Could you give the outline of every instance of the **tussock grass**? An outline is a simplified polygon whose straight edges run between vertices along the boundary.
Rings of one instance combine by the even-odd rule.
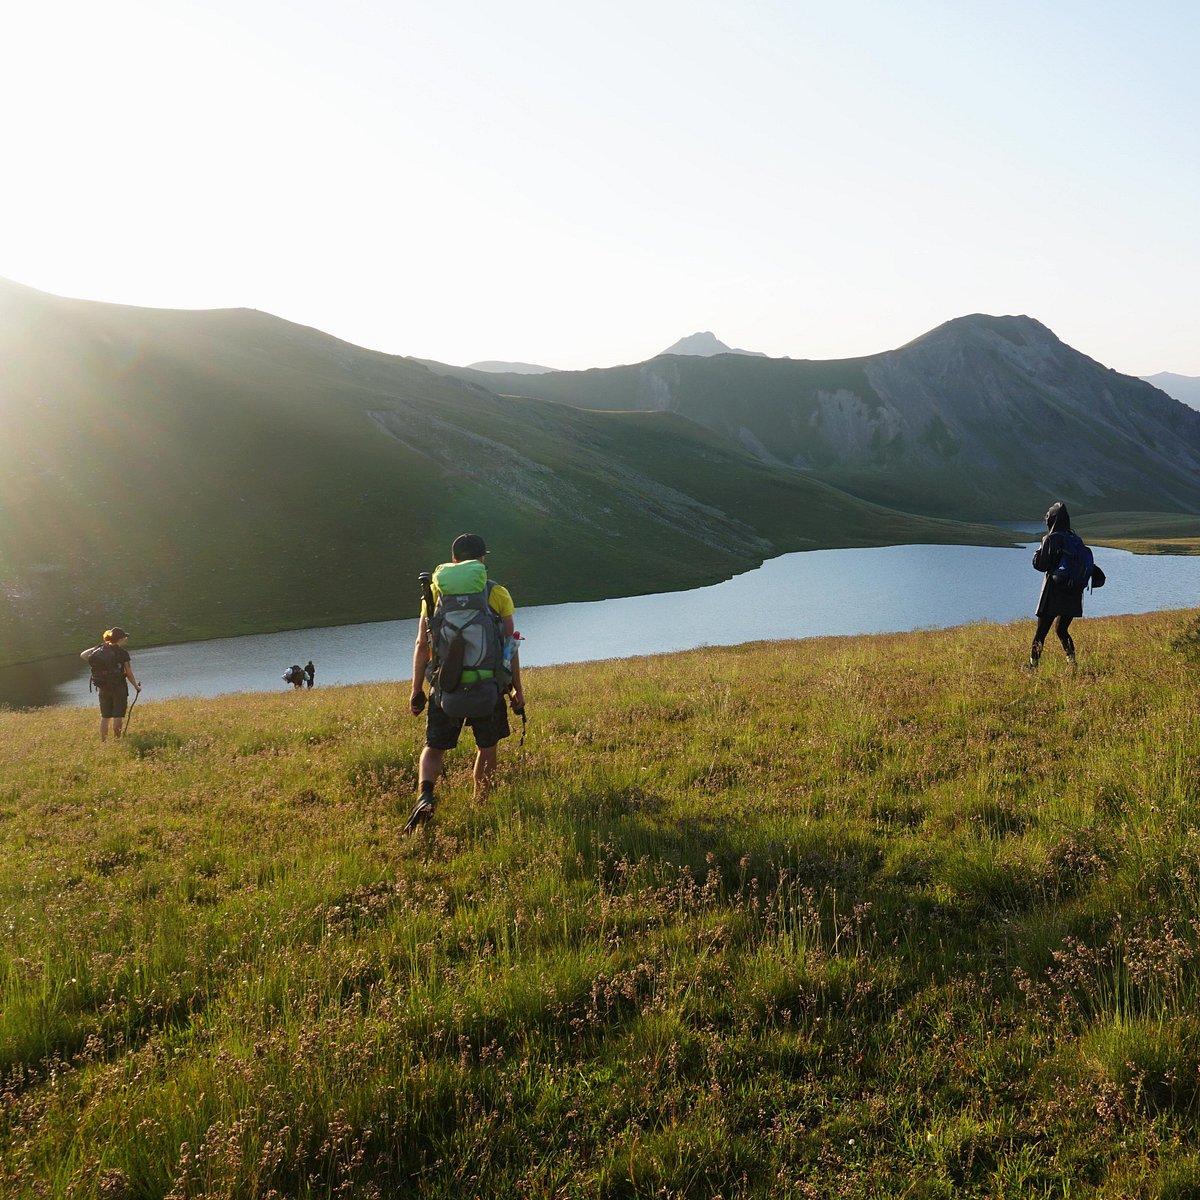
[[[1036,676],[1021,670],[1030,629],[984,625],[943,632],[760,645],[529,672],[531,727],[525,748],[507,744],[501,783],[485,804],[470,801],[470,751],[454,754],[434,825],[403,839],[422,731],[394,684],[139,705],[125,742],[99,746],[90,711],[0,712],[0,1195],[7,1197],[495,1196],[706,1197],[1192,1196],[1200,1180],[1200,793],[1197,614],[1167,613],[1084,623],[1077,672],[1051,651]]]

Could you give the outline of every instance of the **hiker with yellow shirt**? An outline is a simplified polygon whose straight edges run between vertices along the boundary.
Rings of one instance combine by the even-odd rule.
[[[510,698],[514,713],[523,714],[524,702],[514,623],[515,606],[508,590],[488,578],[484,560],[489,552],[481,535],[462,533],[452,544],[450,563],[443,564],[422,581],[425,592],[414,653],[410,711],[415,716],[426,710],[426,743],[419,762],[419,798],[405,829],[411,831],[431,818],[435,807],[434,786],[440,777],[445,753],[456,747],[464,724],[471,727],[477,748],[473,774],[475,798],[480,799],[487,795],[496,771],[499,741],[510,735],[506,698]],[[423,686],[427,678],[431,685],[428,701]]]

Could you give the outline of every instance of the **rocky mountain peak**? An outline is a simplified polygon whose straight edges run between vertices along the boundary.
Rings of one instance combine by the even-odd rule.
[[[710,330],[694,333],[680,339],[661,353],[661,355],[683,355],[707,357],[722,354],[733,354],[766,357],[763,353],[730,347],[719,339]]]

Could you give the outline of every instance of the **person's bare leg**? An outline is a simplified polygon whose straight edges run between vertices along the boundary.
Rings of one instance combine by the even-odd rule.
[[[498,760],[498,745],[486,748],[480,748],[477,752],[473,774],[475,799],[480,800],[485,799],[491,788],[493,782]]]
[[[109,718],[105,717],[100,717],[99,729],[100,739],[102,742],[107,740],[109,729]]]
[[[442,773],[445,751],[427,746],[422,751],[419,764],[419,783],[423,791],[427,782],[431,785],[436,784]]]

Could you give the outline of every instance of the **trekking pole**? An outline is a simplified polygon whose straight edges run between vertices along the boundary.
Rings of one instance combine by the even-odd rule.
[[[140,689],[135,689],[135,694],[133,700],[129,706],[125,719],[123,733],[127,733],[131,723],[132,712],[136,705],[137,701],[140,696]]]
[[[419,573],[418,578],[425,607],[425,615],[427,620],[432,617],[434,608],[432,588],[432,574],[427,571]]]
[[[432,574],[427,571],[418,573],[418,580],[424,605],[424,616],[426,624],[426,635],[433,667],[433,677],[436,678],[438,665],[435,642],[430,629],[430,621],[434,612],[434,604],[432,586]],[[420,686],[421,707],[424,708],[424,680],[413,679],[414,689]]]

